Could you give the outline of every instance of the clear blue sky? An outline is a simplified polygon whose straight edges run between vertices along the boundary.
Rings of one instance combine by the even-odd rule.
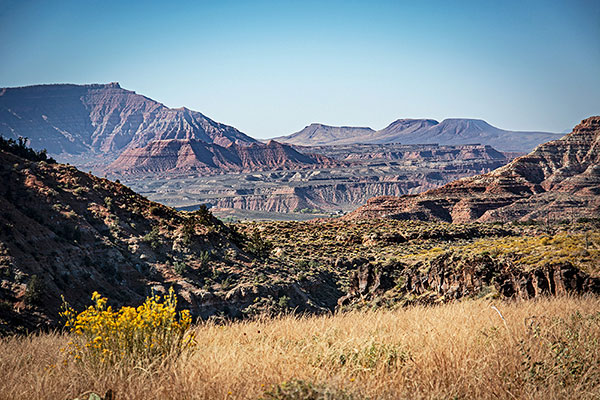
[[[370,126],[378,130],[397,118],[481,118],[503,129],[563,131],[588,116],[600,114],[600,1],[486,1],[231,1],[163,2],[92,0],[60,1],[0,0],[0,87],[48,83],[100,83],[113,81],[172,107],[187,106],[259,139],[292,133],[313,122],[340,125]]]

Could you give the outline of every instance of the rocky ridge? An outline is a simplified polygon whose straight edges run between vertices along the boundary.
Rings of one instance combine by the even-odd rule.
[[[370,128],[340,127],[333,127],[320,124],[312,124],[300,131],[290,135],[275,138],[275,140],[295,145],[311,146],[362,144],[381,144],[386,143],[454,145],[477,144],[489,145],[501,151],[530,152],[536,145],[552,140],[558,139],[563,135],[546,132],[527,132],[503,130],[495,127],[482,120],[453,118],[444,120],[440,122],[430,119],[400,119],[393,122],[381,130],[375,131]]]
[[[288,168],[268,168],[261,164],[255,164],[245,172],[235,172],[242,167],[220,167],[228,173],[205,173],[201,170],[181,170],[176,177],[174,171],[162,179],[161,173],[155,172],[152,177],[145,178],[140,175],[109,175],[122,179],[137,191],[159,202],[176,207],[192,207],[199,204],[205,204],[221,209],[260,211],[272,213],[287,213],[306,209],[330,212],[351,211],[374,196],[419,193],[442,185],[456,179],[494,170],[510,161],[490,146],[387,145],[360,145],[309,147],[299,148],[303,154],[319,154],[325,160],[314,164],[301,164],[306,157],[299,158],[291,154],[286,157],[292,160],[298,160],[296,166],[290,163]],[[285,145],[277,145],[289,151]],[[269,159],[262,155],[259,159]]]
[[[116,83],[80,85],[66,84],[42,85],[0,89],[0,134],[9,138],[28,137],[33,147],[47,149],[50,154],[67,156],[72,155],[100,155],[116,157],[123,150],[142,147],[154,140],[181,139],[194,139],[225,146],[235,143],[251,144],[257,141],[230,126],[214,121],[200,113],[186,108],[171,109],[156,101],[122,88]]]
[[[168,140],[151,141],[146,147],[125,150],[116,160],[107,167],[105,171],[112,175],[165,174],[179,174],[192,171],[205,175],[228,172],[245,172],[269,169],[273,170],[282,169],[290,170],[302,168],[322,168],[340,165],[340,163],[321,155],[313,154],[302,154],[287,145],[272,141],[265,144],[261,143],[254,143],[247,145],[242,145],[234,143],[224,146],[199,140],[189,139],[172,139]]]
[[[360,263],[352,274],[348,293],[338,300],[338,308],[342,309],[357,305],[361,306],[387,302],[404,304],[430,304],[467,298],[476,298],[493,293],[505,298],[514,298],[524,300],[543,296],[591,293],[600,294],[600,278],[591,276],[567,262],[552,263],[545,266],[528,271],[506,262],[499,262],[488,255],[467,258],[451,254],[444,254],[434,258],[427,262],[410,265],[399,263],[392,263],[381,266],[366,262]]]
[[[415,196],[372,198],[366,205],[345,217],[349,219],[373,218],[380,217],[406,219],[439,220],[451,222],[544,219],[559,219],[600,215],[600,117],[590,117],[582,122],[563,138],[540,145],[528,155],[518,158],[507,165],[489,173],[459,180]]]

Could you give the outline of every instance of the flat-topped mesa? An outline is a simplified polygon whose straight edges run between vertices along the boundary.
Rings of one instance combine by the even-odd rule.
[[[396,197],[387,196],[369,200],[366,205],[347,215],[346,219],[379,218],[438,220],[451,222],[522,220],[545,218],[559,219],[600,215],[600,117],[596,116],[584,120],[563,138],[540,145],[533,151],[492,172],[455,181],[439,188],[430,190],[419,195]]]
[[[321,124],[311,124],[300,131],[287,136],[278,137],[277,140],[295,145],[315,146],[361,144],[383,144],[387,143],[461,145],[479,143],[492,146],[498,150],[523,153],[528,152],[541,143],[560,138],[560,134],[545,132],[528,132],[510,131],[497,128],[480,119],[456,118],[449,118],[441,122],[431,119],[400,119],[396,120],[384,128],[377,131],[366,127],[352,127],[344,126],[334,127]]]

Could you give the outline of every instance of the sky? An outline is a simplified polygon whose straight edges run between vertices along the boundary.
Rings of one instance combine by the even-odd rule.
[[[367,126],[379,130],[398,118],[480,118],[502,129],[562,132],[570,129],[583,118],[600,114],[600,0],[532,1],[398,1],[231,1],[227,0],[176,2],[89,0],[63,1],[0,0],[0,88],[46,83],[117,83],[171,107],[185,106],[234,127],[258,139],[290,134],[316,121],[330,125]]]

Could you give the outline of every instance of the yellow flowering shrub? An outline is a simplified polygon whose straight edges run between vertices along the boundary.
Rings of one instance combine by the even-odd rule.
[[[111,306],[107,306],[107,299],[95,291],[92,296],[93,304],[81,313],[75,312],[66,302],[60,315],[66,319],[65,326],[76,335],[78,340],[71,342],[66,350],[76,360],[83,359],[104,364],[112,364],[129,360],[136,363],[154,360],[158,357],[162,357],[179,353],[184,347],[193,346],[195,342],[192,334],[186,334],[191,324],[191,316],[188,310],[177,313],[176,308],[177,300],[172,287],[162,301],[160,296],[151,296],[139,307],[122,307],[118,310],[113,310]]]

